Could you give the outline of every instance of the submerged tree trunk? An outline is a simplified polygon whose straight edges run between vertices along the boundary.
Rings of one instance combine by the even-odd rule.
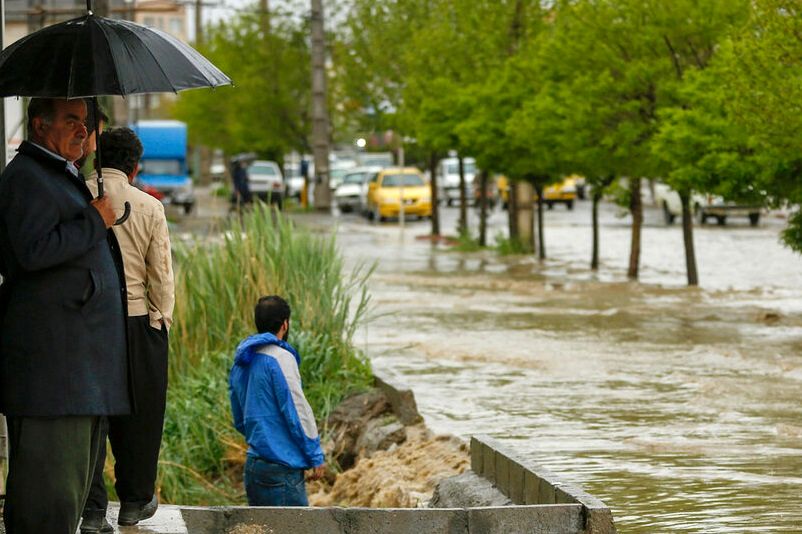
[[[631,245],[629,264],[627,275],[630,279],[637,279],[639,274],[639,265],[641,246],[641,231],[643,219],[643,214],[641,194],[641,182],[640,178],[635,178],[630,180],[630,211],[632,218]]]
[[[479,175],[481,192],[479,197],[480,207],[479,236],[479,245],[482,247],[486,246],[487,241],[486,237],[487,231],[487,206],[488,184],[488,177],[486,171],[482,170]]]
[[[464,170],[464,159],[462,155],[458,155],[459,182],[459,190],[460,205],[458,227],[458,232],[460,235],[467,234],[468,230],[467,219],[467,209],[466,186],[466,182]]]
[[[524,252],[529,253],[534,252],[534,218],[532,197],[533,195],[533,188],[531,183],[526,180],[515,181],[513,187],[515,190],[515,211],[516,227],[518,234],[518,241]]]
[[[429,166],[430,174],[431,209],[431,232],[433,236],[440,236],[439,206],[438,199],[437,176],[437,156],[436,152],[432,152],[430,156]]]
[[[690,205],[690,192],[685,191],[679,193],[682,206],[682,217],[683,235],[685,252],[687,279],[689,286],[698,286],[698,277],[693,236],[693,216]]]
[[[511,180],[508,179],[508,197],[507,204],[509,227],[509,237],[511,241],[519,241],[519,235],[517,223],[517,211],[516,190],[515,183]]]
[[[591,270],[598,270],[599,264],[599,233],[598,208],[602,195],[602,191],[594,187],[592,201],[592,249]]]
[[[538,184],[534,187],[537,198],[537,234],[538,256],[539,260],[542,261],[546,259],[546,253],[544,236],[543,193],[543,188],[542,184]]]

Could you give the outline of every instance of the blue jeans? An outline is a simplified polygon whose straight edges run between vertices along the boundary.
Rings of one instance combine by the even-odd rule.
[[[244,481],[249,506],[308,506],[305,484],[304,471],[269,462],[257,457],[248,455],[245,466]]]

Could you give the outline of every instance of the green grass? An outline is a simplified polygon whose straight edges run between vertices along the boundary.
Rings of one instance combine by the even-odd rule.
[[[372,269],[362,268],[347,276],[333,238],[316,236],[297,227],[269,206],[259,203],[240,220],[234,217],[221,243],[176,249],[176,308],[174,325],[170,334],[170,386],[159,470],[159,485],[163,502],[202,505],[242,503],[244,498],[241,482],[245,443],[232,426],[226,382],[237,342],[254,332],[252,313],[258,297],[277,293],[287,299],[293,309],[290,342],[301,352],[304,389],[318,419],[322,421],[345,395],[368,388],[372,379],[368,362],[352,347],[352,337],[359,322],[364,319],[369,299],[365,283]]]
[[[472,236],[469,230],[463,229],[457,238],[456,244],[451,249],[458,252],[476,252],[481,250],[484,248],[479,243],[478,239]]]
[[[515,255],[524,254],[527,252],[525,248],[517,238],[507,238],[504,234],[500,233],[495,236],[495,247],[499,254],[503,256],[508,255]]]

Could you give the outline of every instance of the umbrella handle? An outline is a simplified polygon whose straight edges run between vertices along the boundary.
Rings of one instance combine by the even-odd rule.
[[[131,210],[131,206],[129,202],[127,200],[124,204],[124,211],[123,215],[114,222],[114,225],[120,225],[122,224],[129,218]]]

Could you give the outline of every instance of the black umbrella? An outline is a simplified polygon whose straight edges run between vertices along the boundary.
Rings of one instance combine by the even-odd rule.
[[[192,47],[166,33],[130,22],[95,16],[91,10],[91,0],[87,0],[87,15],[44,28],[17,41],[0,53],[0,96],[18,96],[64,98],[93,97],[95,132],[99,131],[99,114],[97,110],[97,96],[173,92],[194,88],[230,85],[232,81]],[[101,150],[98,142],[98,194],[103,197],[103,180],[101,170]],[[126,213],[117,221],[118,225],[128,217],[131,208],[126,202]]]

